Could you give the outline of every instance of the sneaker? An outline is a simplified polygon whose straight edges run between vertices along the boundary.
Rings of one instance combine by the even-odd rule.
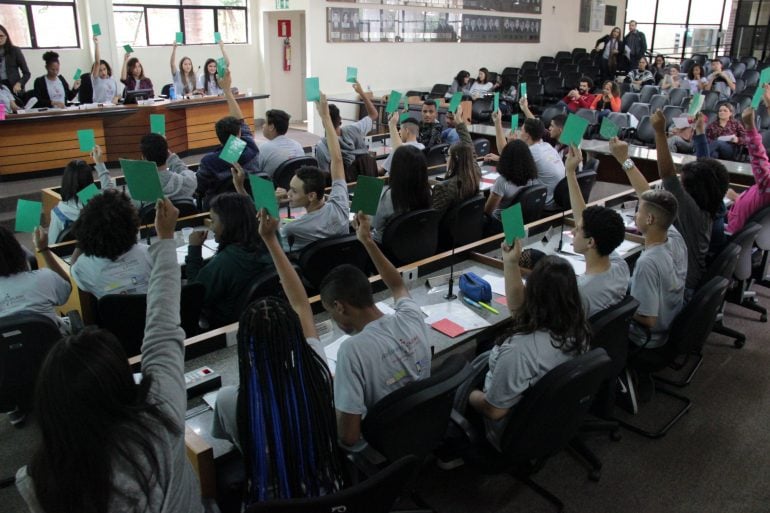
[[[13,426],[17,427],[21,427],[26,420],[27,414],[17,408],[12,411],[7,413],[10,422]]]
[[[615,404],[629,413],[634,414],[638,413],[638,407],[635,388],[630,372],[626,369],[622,374],[618,376],[616,387]]]

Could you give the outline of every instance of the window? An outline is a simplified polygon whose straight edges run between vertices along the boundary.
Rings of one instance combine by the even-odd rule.
[[[117,41],[120,45],[129,44],[136,47],[173,44],[176,32],[184,32],[184,44],[212,44],[214,40],[214,33],[219,32],[224,43],[244,43],[248,42],[247,23],[247,0],[115,0],[113,4]]]
[[[76,48],[80,46],[77,29],[75,1],[65,0],[42,0],[40,1],[14,1],[0,3],[0,19],[3,25],[8,31],[13,44],[22,48]]]

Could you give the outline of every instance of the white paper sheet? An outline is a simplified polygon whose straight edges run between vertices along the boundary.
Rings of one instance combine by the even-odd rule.
[[[505,296],[505,284],[504,277],[486,274],[482,276],[482,280],[483,279],[490,283],[492,292],[500,295]]]
[[[687,127],[691,126],[690,123],[689,118],[686,116],[682,116],[680,117],[674,117],[672,120],[676,128],[681,129],[687,128]]]
[[[467,331],[484,328],[490,326],[489,322],[475,313],[467,306],[458,299],[457,300],[444,302],[433,305],[424,306],[423,309],[428,315],[425,320],[426,324],[430,325],[443,319],[448,319],[461,326]]]
[[[718,137],[718,140],[721,141],[731,142],[733,140],[734,136],[735,135],[724,135],[726,136],[722,136]]]

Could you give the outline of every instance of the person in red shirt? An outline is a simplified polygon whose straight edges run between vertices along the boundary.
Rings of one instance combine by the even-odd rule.
[[[565,107],[571,112],[573,113],[582,108],[590,109],[594,101],[595,95],[590,92],[593,87],[593,83],[591,79],[585,76],[580,78],[578,88],[570,91],[557,105]]]

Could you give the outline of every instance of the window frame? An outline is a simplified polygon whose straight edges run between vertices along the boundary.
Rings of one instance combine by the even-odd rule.
[[[14,40],[14,45],[24,49],[38,50],[51,49],[62,49],[81,48],[80,25],[78,17],[77,4],[76,0],[53,1],[39,0],[0,0],[0,5],[21,6],[25,8],[27,19],[27,29],[30,36],[31,46],[21,46]],[[42,46],[38,45],[38,40],[33,12],[34,6],[71,7],[74,24],[76,44],[73,46]]]
[[[245,41],[242,43],[233,43],[225,42],[225,44],[248,44],[250,36],[248,18],[249,12],[248,1],[243,7],[237,6],[197,5],[194,4],[188,5],[183,4],[183,0],[169,0],[169,4],[131,3],[120,2],[119,0],[113,0],[112,5],[114,14],[115,8],[124,7],[142,8],[145,37],[147,42],[146,47],[157,47],[170,46],[170,43],[150,43],[150,36],[148,18],[148,9],[176,9],[178,13],[180,31],[185,35],[185,46],[200,46],[213,44],[213,42],[191,43],[187,43],[187,33],[185,29],[184,16],[184,9],[190,9],[211,11],[213,17],[214,31],[219,31],[219,11],[240,11],[244,12],[245,27]],[[141,48],[146,46],[132,45]]]

